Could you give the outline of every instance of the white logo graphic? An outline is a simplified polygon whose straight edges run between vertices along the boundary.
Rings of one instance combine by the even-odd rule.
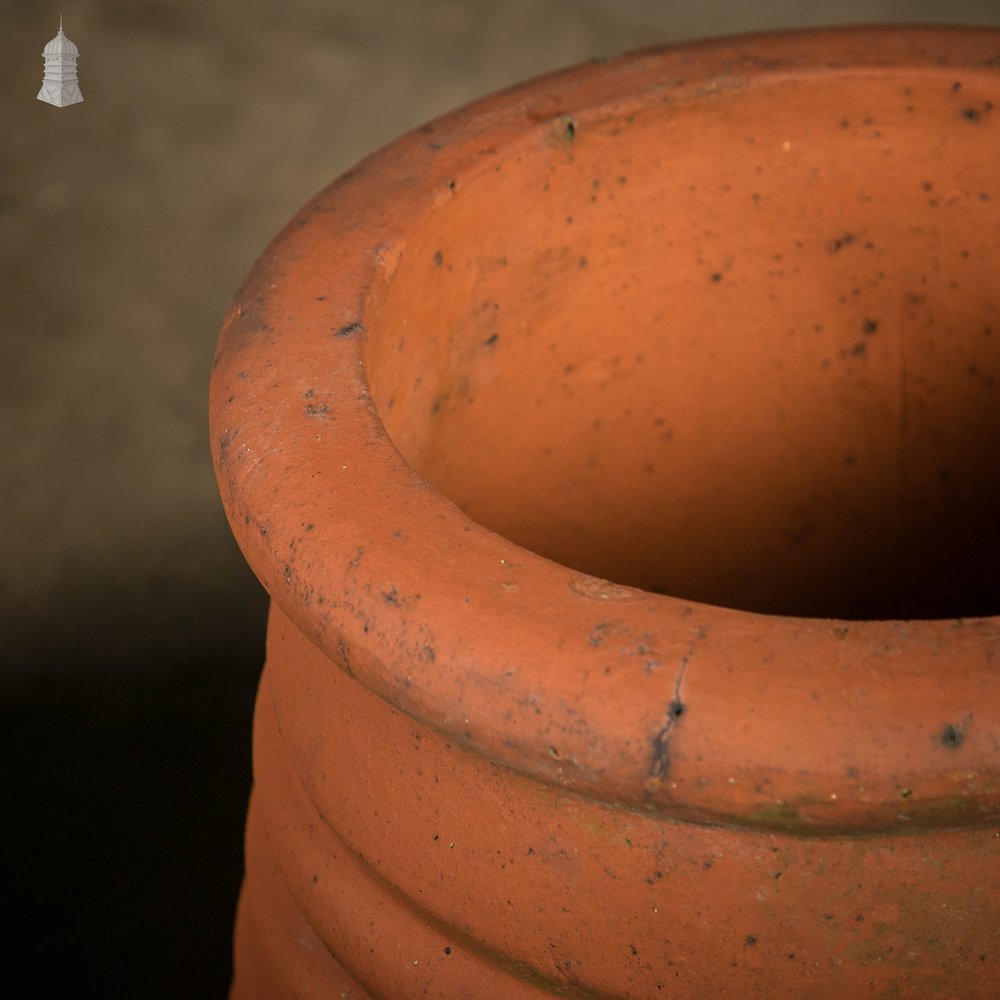
[[[78,84],[76,63],[79,53],[77,46],[64,35],[61,15],[58,34],[44,46],[43,55],[45,68],[42,86],[36,99],[58,107],[62,107],[82,102],[83,98]]]

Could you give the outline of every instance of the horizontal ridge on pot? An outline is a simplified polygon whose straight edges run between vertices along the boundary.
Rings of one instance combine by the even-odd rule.
[[[238,541],[275,603],[258,725],[254,837],[266,836],[298,907],[323,922],[302,848],[278,822],[292,793],[277,760],[280,734],[314,815],[301,821],[320,854],[347,851],[416,906],[421,865],[453,884],[434,840],[414,847],[414,859],[376,821],[378,801],[351,792],[350,777],[392,793],[391,772],[358,749],[363,741],[410,726],[435,757],[387,744],[414,785],[382,805],[423,837],[460,796],[431,788],[447,772],[485,812],[484,844],[506,808],[540,831],[539,802],[573,817],[576,851],[650,867],[658,836],[700,858],[745,856],[725,891],[750,894],[775,843],[802,867],[774,926],[787,926],[828,849],[841,878],[894,855],[924,873],[908,932],[969,949],[931,919],[932,884],[983,944],[992,896],[974,891],[962,902],[932,856],[960,881],[993,860],[1000,807],[998,620],[1000,597],[1000,300],[995,278],[1000,251],[1000,32],[928,28],[801,32],[654,49],[553,74],[454,112],[385,147],[309,202],[260,258],[227,313],[212,379],[212,442],[223,500]],[[566,985],[586,995],[653,996],[631,973],[549,964],[461,906],[436,895],[430,921],[548,990]],[[904,958],[877,951],[878,934],[835,974],[853,988],[881,961],[880,984],[911,982]],[[929,944],[918,964],[924,976],[981,976],[970,952],[946,959]],[[460,847],[468,880],[452,887],[478,899],[481,856]],[[886,882],[858,876],[855,903],[878,907]],[[619,897],[623,907],[655,899],[657,876]],[[344,957],[344,966],[378,996],[387,986]],[[699,891],[660,855],[686,900]],[[743,962],[762,954],[731,926]],[[341,913],[324,943],[354,934]],[[597,906],[583,924],[606,937]],[[634,863],[624,841],[646,845]],[[575,866],[548,848],[548,864]]]

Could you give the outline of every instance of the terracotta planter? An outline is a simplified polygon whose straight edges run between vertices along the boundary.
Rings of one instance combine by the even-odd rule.
[[[235,534],[272,598],[268,656],[258,704],[245,885],[237,920],[235,997],[992,997],[1000,980],[1000,637],[1000,297],[1000,31],[868,29],[756,37],[650,50],[544,77],[451,114],[397,141],[337,181],[302,210],[257,262],[226,317],[212,381],[212,439],[222,494]]]

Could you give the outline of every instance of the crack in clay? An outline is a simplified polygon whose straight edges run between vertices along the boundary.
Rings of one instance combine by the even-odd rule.
[[[688,665],[696,647],[693,642],[688,652],[682,657],[678,674],[675,681],[673,698],[668,706],[666,720],[651,740],[652,756],[648,772],[649,778],[657,781],[663,778],[669,768],[670,763],[669,750],[669,740],[673,730],[686,711],[686,707],[680,697],[681,687]]]

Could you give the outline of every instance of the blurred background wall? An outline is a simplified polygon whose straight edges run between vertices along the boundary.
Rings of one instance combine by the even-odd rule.
[[[997,0],[469,0],[0,0],[0,636],[0,774],[8,893],[19,929],[7,952],[30,965],[34,995],[47,996],[63,985],[92,984],[103,996],[222,997],[228,981],[230,925],[241,873],[242,820],[250,781],[249,739],[253,694],[262,659],[266,601],[231,540],[217,499],[207,443],[206,387],[215,338],[227,301],[266,242],[307,198],[362,156],[423,121],[477,96],[561,65],[663,41],[760,29],[856,22],[928,21],[1000,25]],[[55,33],[62,12],[67,35],[78,45],[83,104],[60,109],[38,102],[43,46]]]

